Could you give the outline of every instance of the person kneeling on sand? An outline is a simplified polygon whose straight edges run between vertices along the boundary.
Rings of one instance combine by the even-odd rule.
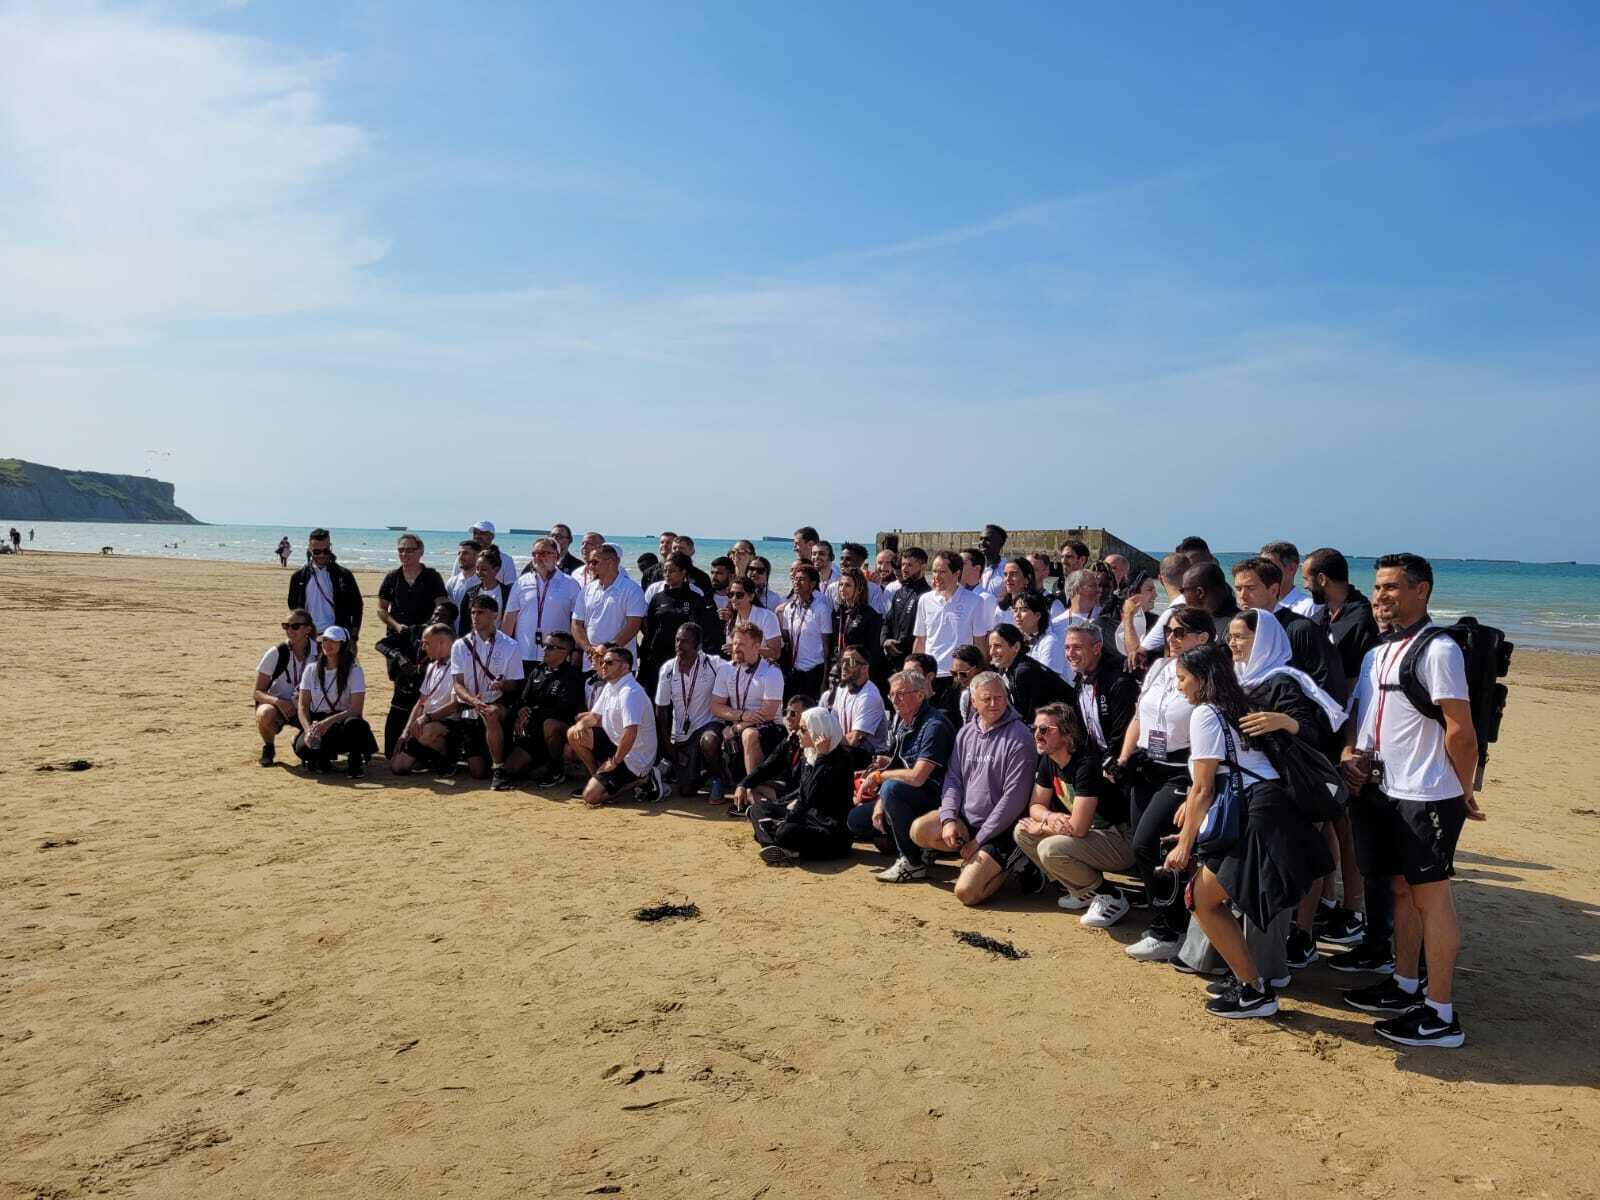
[[[365,686],[362,668],[354,662],[354,646],[346,629],[332,624],[319,634],[320,655],[301,675],[298,693],[298,712],[302,731],[294,738],[294,751],[314,773],[326,773],[341,753],[348,754],[348,773],[353,779],[364,775],[366,760],[378,750],[374,735],[363,715]]]
[[[466,754],[471,777],[484,778],[486,754],[492,767],[492,788],[503,791],[512,785],[505,768],[510,705],[524,676],[518,641],[497,629],[500,606],[494,595],[480,592],[470,602],[472,630],[456,642],[450,655],[455,697],[461,706],[467,737]]]
[[[264,768],[275,762],[275,737],[287,726],[300,727],[297,704],[299,682],[315,651],[312,647],[313,625],[310,615],[304,608],[291,611],[281,627],[288,638],[265,652],[258,666],[253,693],[257,725],[263,742],[259,762]]]
[[[1065,702],[1041,705],[1033,720],[1033,734],[1039,757],[1028,815],[1018,822],[1014,834],[1018,848],[1065,892],[1057,903],[1069,912],[1087,910],[1078,920],[1088,928],[1108,928],[1129,912],[1130,903],[1115,886],[1105,883],[1103,870],[1128,871],[1136,866],[1128,826],[1128,804],[1121,791],[1105,780],[1098,751],[1075,708]]]
[[[564,779],[564,763],[569,754],[567,732],[587,705],[583,677],[576,661],[576,644],[570,633],[558,630],[543,635],[542,660],[532,663],[512,723],[513,747],[506,759],[506,772],[515,778],[542,766],[543,770],[534,782],[549,786]]]
[[[423,629],[422,644],[425,658],[418,695],[400,735],[397,751],[390,761],[391,772],[397,775],[409,774],[419,766],[436,771],[448,770],[455,764],[455,739],[452,735],[452,718],[460,709],[454,690],[450,659],[453,641],[453,625],[436,621]]]
[[[748,811],[762,860],[772,866],[790,865],[802,859],[838,858],[849,852],[851,837],[845,821],[851,805],[852,765],[839,716],[829,708],[814,706],[801,713],[799,736],[804,761],[795,790],[774,800],[756,800]]]
[[[590,776],[578,793],[589,807],[597,807],[621,798],[638,788],[643,799],[659,799],[659,788],[651,770],[657,756],[655,712],[649,696],[632,675],[633,654],[627,647],[609,643],[593,647],[598,676],[604,683],[592,701],[591,710],[582,714],[567,733],[568,744]]]
[[[969,906],[981,903],[998,891],[1015,848],[1011,831],[1030,800],[1037,759],[1030,731],[1011,706],[1003,679],[994,672],[981,672],[969,688],[976,719],[959,729],[946,775],[939,812],[924,813],[911,824],[911,840],[924,850],[956,852],[962,863],[955,885],[956,899]]]

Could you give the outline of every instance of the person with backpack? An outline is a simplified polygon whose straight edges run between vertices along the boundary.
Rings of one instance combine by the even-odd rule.
[[[312,655],[313,622],[310,613],[302,607],[291,611],[281,626],[287,639],[266,650],[258,666],[253,693],[257,726],[263,742],[259,760],[261,767],[271,767],[275,761],[275,738],[288,725],[300,729],[297,707],[298,683]]]
[[[1408,1046],[1455,1048],[1464,1044],[1464,1032],[1453,1008],[1453,975],[1460,944],[1459,924],[1449,886],[1455,849],[1465,821],[1485,819],[1473,793],[1479,761],[1479,733],[1474,723],[1474,700],[1462,647],[1430,619],[1428,608],[1433,588],[1432,564],[1420,556],[1401,552],[1376,559],[1372,606],[1378,623],[1390,631],[1384,644],[1369,651],[1363,662],[1343,756],[1346,780],[1359,794],[1350,805],[1360,866],[1368,878],[1388,876],[1394,895],[1394,974],[1376,985],[1344,991],[1343,998],[1352,1007],[1382,1015],[1374,1031],[1389,1041]],[[1426,944],[1427,989],[1420,984],[1420,949]]]

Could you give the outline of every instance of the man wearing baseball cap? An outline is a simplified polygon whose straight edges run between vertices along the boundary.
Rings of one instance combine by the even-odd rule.
[[[471,527],[469,534],[479,545],[481,550],[495,544],[496,527],[492,521],[482,520]],[[498,575],[498,582],[507,585],[514,584],[517,579],[517,568],[513,557],[509,554],[502,552],[501,562]]]

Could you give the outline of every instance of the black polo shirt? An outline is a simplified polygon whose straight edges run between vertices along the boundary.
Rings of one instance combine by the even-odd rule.
[[[1343,666],[1347,680],[1354,682],[1360,678],[1362,662],[1367,651],[1382,642],[1382,636],[1374,618],[1369,599],[1353,588],[1336,616],[1332,614],[1331,606],[1324,606],[1316,619],[1334,647]]]

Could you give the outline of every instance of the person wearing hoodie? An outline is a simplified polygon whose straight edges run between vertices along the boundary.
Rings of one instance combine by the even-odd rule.
[[[996,893],[1005,878],[1007,865],[1016,849],[1012,831],[1031,799],[1038,756],[1031,731],[1010,703],[1004,680],[991,670],[979,674],[969,685],[976,718],[959,729],[945,778],[939,810],[918,816],[910,828],[911,840],[925,851],[955,852],[961,863],[954,890],[958,900],[969,906],[980,904]]]

